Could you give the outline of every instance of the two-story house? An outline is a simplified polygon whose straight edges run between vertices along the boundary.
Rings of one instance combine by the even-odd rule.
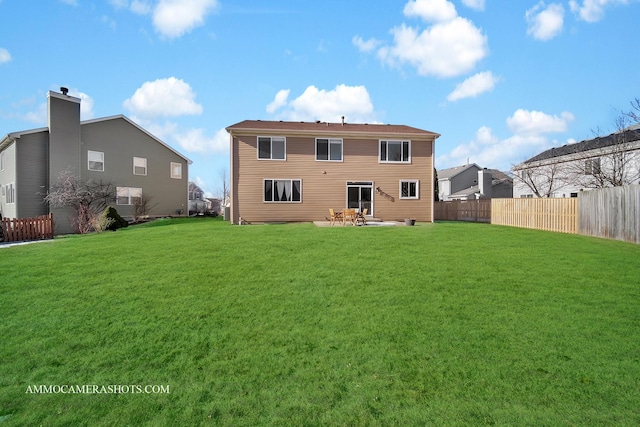
[[[492,198],[511,198],[513,194],[513,180],[507,175],[499,170],[483,168],[474,163],[438,170],[438,180],[439,198],[441,201],[460,200],[470,200]]]
[[[579,192],[585,190],[635,184],[640,184],[640,126],[637,125],[608,135],[548,149],[513,167],[514,179],[514,197],[577,197]]]
[[[435,141],[440,135],[436,133],[404,125],[301,122],[246,120],[228,127],[231,147],[230,204],[230,220],[236,224],[241,222],[310,221],[326,219],[330,209],[356,208],[362,210],[367,209],[368,216],[388,220],[400,220],[414,218],[419,221],[433,221],[433,162]]]
[[[0,140],[0,213],[7,218],[25,218],[54,213],[55,234],[74,233],[72,221],[73,212],[66,208],[51,209],[44,201],[46,194],[62,173],[70,173],[82,182],[109,183],[115,188],[115,207],[122,217],[133,217],[133,208],[144,196],[149,202],[149,216],[186,215],[188,204],[188,167],[191,161],[123,115],[80,121],[80,99],[69,95],[65,88],[61,88],[62,93],[48,92],[48,127],[9,133]]]

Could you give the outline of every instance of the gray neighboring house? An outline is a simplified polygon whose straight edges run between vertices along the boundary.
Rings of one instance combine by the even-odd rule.
[[[54,213],[55,234],[65,234],[74,232],[71,220],[73,212],[68,209],[51,209],[43,200],[52,183],[56,182],[61,173],[68,171],[84,182],[88,181],[110,183],[116,188],[117,196],[114,204],[120,215],[126,218],[133,218],[133,205],[143,194],[150,199],[149,217],[186,215],[188,204],[188,167],[191,161],[123,115],[80,121],[80,99],[69,95],[64,87],[61,93],[50,91],[48,95],[48,127],[9,133],[0,140],[0,213],[6,218],[25,218]]]
[[[189,199],[188,211],[189,215],[201,214],[205,214],[208,209],[208,204],[204,196],[204,192],[198,185],[193,182],[188,182],[188,201]]]
[[[439,198],[441,201],[462,200],[472,200],[484,198],[511,198],[513,195],[513,180],[506,174],[496,169],[482,168],[474,163],[441,170],[438,171],[438,180]]]
[[[537,189],[542,197],[561,198],[578,197],[579,192],[591,189],[627,185],[640,184],[640,125],[636,125],[608,135],[548,149],[515,166],[512,171],[517,178],[514,190],[514,198],[527,198],[538,197],[533,188]]]

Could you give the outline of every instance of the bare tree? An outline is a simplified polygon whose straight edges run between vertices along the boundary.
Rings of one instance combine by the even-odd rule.
[[[640,122],[640,100],[631,101],[632,110],[625,112],[621,112],[615,121],[615,133],[602,137],[598,136],[592,140],[586,142],[583,150],[576,153],[574,161],[568,164],[566,173],[568,178],[585,188],[602,188],[623,186],[635,183],[640,179],[640,131],[637,126]]]
[[[151,204],[151,197],[146,194],[147,193],[142,193],[140,197],[133,199],[133,215],[134,223],[147,216],[149,213],[157,204]]]
[[[95,225],[99,223],[97,219],[105,208],[115,200],[115,190],[112,184],[100,182],[98,183],[92,181],[82,182],[75,175],[68,171],[60,173],[58,179],[51,187],[44,199],[51,207],[56,208],[69,207],[73,209],[75,213],[72,219],[74,225],[79,233],[84,234],[93,230]]]
[[[515,181],[523,184],[530,189],[533,194],[539,198],[549,198],[565,184],[561,173],[562,169],[561,165],[553,161],[552,163],[540,164],[533,166],[514,166],[514,171],[512,176]]]
[[[221,195],[222,205],[225,206],[229,203],[230,190],[227,171],[228,170],[224,169],[220,172],[221,186],[220,190]]]

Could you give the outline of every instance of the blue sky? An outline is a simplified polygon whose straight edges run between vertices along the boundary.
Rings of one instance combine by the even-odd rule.
[[[639,63],[634,36],[640,13],[639,0],[500,1],[494,0],[327,0],[323,1],[257,0],[49,0],[36,4],[22,0],[0,0],[0,14],[5,25],[0,38],[0,134],[46,126],[46,92],[65,86],[82,100],[82,119],[124,114],[194,161],[189,174],[210,195],[220,194],[222,174],[229,171],[228,136],[223,128],[246,119],[339,121],[404,124],[440,133],[436,146],[436,167],[445,168],[470,162],[505,170],[547,148],[590,138],[598,131],[606,134],[615,130],[614,120],[640,93]]]

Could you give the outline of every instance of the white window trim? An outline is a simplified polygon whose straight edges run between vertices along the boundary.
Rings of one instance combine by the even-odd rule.
[[[287,204],[298,203],[302,203],[302,196],[303,192],[302,185],[302,179],[298,178],[265,178],[263,180],[262,187],[263,203],[271,203],[280,204],[284,203]],[[270,200],[272,201],[265,200],[265,181],[272,181],[272,189],[273,187],[273,181],[290,181],[293,190],[293,181],[300,181],[300,200],[284,201],[278,201]]]
[[[147,158],[133,156],[133,174],[135,175],[142,176],[146,176],[147,174],[148,169],[147,168]],[[136,159],[145,161],[144,162],[144,173],[140,174],[141,173],[136,173]],[[139,166],[137,167],[141,167],[143,166]]]
[[[415,179],[403,179],[399,181],[399,197],[400,199],[411,200],[416,200],[420,199],[420,195],[419,180]],[[415,183],[416,187],[416,195],[414,196],[403,196],[402,191],[402,187],[403,183]]]
[[[379,163],[404,164],[412,164],[412,144],[411,140],[395,140],[389,139],[391,140],[380,139],[378,145],[379,149],[378,158]],[[389,143],[399,143],[402,149],[404,142],[408,142],[408,146],[407,161],[399,161],[381,160],[382,148],[382,143],[385,142],[387,146],[387,150],[386,157],[388,160],[388,149]]]
[[[315,138],[315,160],[322,162],[343,162],[344,156],[344,143],[342,138]],[[318,140],[326,140],[328,144],[328,159],[318,159]],[[331,144],[337,144],[339,143],[340,147],[340,160],[335,160],[331,159]]]
[[[258,160],[265,161],[286,161],[287,153],[286,145],[287,145],[286,141],[286,137],[282,136],[267,136],[263,135],[257,137],[256,142],[256,149],[257,147],[256,155]],[[273,159],[273,140],[274,138],[283,140],[284,148],[284,158],[281,159],[277,158]],[[260,138],[270,138],[270,158],[260,158]]]
[[[170,165],[170,177],[173,179],[182,179],[182,163],[176,162],[171,162]],[[180,173],[178,177],[177,174],[174,174],[174,166],[179,166],[180,168]]]
[[[0,170],[3,171],[4,171],[5,167],[5,151],[1,151],[3,152],[0,152]]]
[[[138,197],[142,197],[142,188],[132,187],[116,187],[116,205],[125,206],[130,205],[128,206],[133,205],[132,201],[132,197]],[[121,191],[124,191],[125,189],[127,192],[127,203],[120,203],[119,199],[124,196],[117,194]],[[132,196],[132,192],[137,191],[135,190],[139,190],[139,196],[134,195]]]
[[[87,167],[89,171],[100,172],[104,172],[105,168],[105,159],[104,152],[89,150],[87,152]],[[91,161],[91,156],[92,152],[94,154],[99,154],[101,158],[102,169],[92,169],[90,165],[92,160]]]

